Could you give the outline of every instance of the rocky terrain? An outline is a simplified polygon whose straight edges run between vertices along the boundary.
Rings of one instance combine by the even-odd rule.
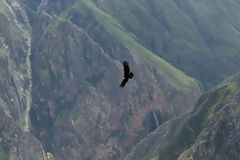
[[[70,157],[73,159],[122,159],[131,149],[137,142],[157,127],[155,122],[156,118],[159,124],[186,111],[194,102],[199,93],[198,83],[193,79],[188,77],[160,59],[156,58],[157,62],[151,60],[147,61],[127,48],[127,46],[119,46],[124,51],[121,56],[120,51],[113,52],[117,55],[113,56],[92,39],[84,30],[68,21],[67,20],[55,19],[43,13],[40,19],[32,22],[32,26],[40,25],[39,21],[44,21],[42,28],[44,28],[40,36],[33,34],[33,39],[34,49],[31,57],[32,63],[32,76],[33,80],[32,97],[32,107],[30,112],[32,123],[32,133],[40,140],[47,151],[52,153],[56,159],[67,159]],[[123,70],[121,60],[128,59],[131,69],[134,73],[134,79],[129,82],[126,88],[120,88],[119,85],[123,76]],[[174,74],[169,76],[156,65],[154,63],[162,64],[163,68],[167,68]],[[184,76],[184,80],[175,76],[175,73]],[[191,83],[185,83],[186,80]],[[48,22],[47,18],[51,18]]]
[[[238,63],[240,59],[239,55],[240,21],[239,15],[240,5],[239,0],[233,0],[229,1],[221,0],[204,1],[180,0],[131,0],[133,1],[125,0],[120,1],[104,0],[94,0],[95,4],[106,13],[110,15],[115,19],[126,29],[136,37],[137,41],[155,54],[159,56],[187,74],[201,81],[205,89],[207,90],[212,88],[229,76],[239,71],[240,64]],[[70,19],[74,19],[76,15],[79,17],[84,17],[84,14],[78,14],[75,11],[68,14]]]
[[[7,115],[5,113],[1,108],[0,110],[0,159],[3,160],[7,159],[14,160],[54,160],[54,159],[50,153],[45,154],[45,153],[40,142],[32,135],[28,132],[23,132],[21,128]]]
[[[221,109],[236,92],[238,85],[236,80],[207,93],[200,97],[197,104],[193,106],[204,89],[209,89],[229,75],[237,71],[239,67],[237,47],[239,35],[237,11],[239,4],[238,0],[227,4],[234,7],[232,11],[232,20],[223,9],[218,8],[212,9],[215,3],[221,6],[226,3],[219,0],[215,0],[213,4],[209,2],[180,2],[176,0],[167,2],[163,0],[159,2],[152,0],[146,6],[146,1],[130,1],[86,0],[35,0],[0,0],[0,137],[0,159],[7,160],[89,160],[148,159],[152,158],[175,159],[183,152],[191,147],[191,156],[202,158],[216,155],[214,151],[219,154],[224,147],[219,149],[199,143],[196,138],[205,140],[211,136],[215,137],[217,133],[203,134],[202,130],[208,125],[207,118],[215,113],[215,107]],[[134,74],[134,78],[129,81],[124,89],[119,87],[123,77],[122,60],[128,60],[131,70]],[[215,12],[220,13],[227,19],[218,31],[214,32],[219,18]],[[179,18],[185,23],[176,28],[172,22]],[[211,123],[213,128],[227,127],[218,123],[218,117],[214,117],[217,124]],[[207,14],[202,15],[197,11],[199,6],[205,9]],[[208,21],[216,19],[212,25],[208,27]],[[170,14],[168,8],[175,7],[174,12]],[[230,117],[226,121],[238,121]],[[218,37],[219,32],[224,33],[223,37]],[[225,136],[231,133],[218,133]],[[211,19],[205,18],[212,14]],[[161,12],[158,8],[166,9]],[[187,32],[184,27],[192,31]],[[222,48],[216,46],[222,44]],[[223,141],[224,144],[231,141]],[[224,98],[224,102],[219,99]]]
[[[220,84],[214,89],[202,95],[198,100],[192,111],[184,115],[165,123],[153,132],[147,136],[139,143],[135,147],[126,159],[138,159],[145,160],[149,159],[170,160],[223,160],[231,160],[238,159],[239,155],[239,118],[239,102],[240,72]]]
[[[115,47],[101,44],[96,38],[101,38],[95,35],[90,36],[84,29],[68,20],[51,14],[51,4],[44,1],[40,2],[9,0],[10,1],[1,0],[1,31],[1,104],[1,108],[19,131],[19,140],[10,142],[5,145],[1,145],[1,156],[5,159],[32,159],[36,152],[35,159],[46,158],[44,152],[51,154],[57,159],[122,159],[131,149],[135,144],[165,121],[182,113],[189,109],[200,93],[199,82],[193,78],[189,77],[143,47],[136,41],[117,23],[115,28],[125,37],[107,35],[115,43],[119,41]],[[135,75],[133,80],[129,81],[126,88],[120,88],[119,85],[123,77],[123,68],[121,62],[126,59],[129,61],[130,66]],[[14,147],[26,155],[14,155],[12,151]],[[28,153],[23,150],[34,144],[33,151]],[[89,7],[94,3],[82,2]],[[130,48],[129,43],[133,44],[135,48]],[[100,14],[103,18],[108,15]],[[101,13],[97,9],[95,14]],[[15,138],[10,135],[10,139]]]
[[[183,121],[187,116],[187,114],[184,115],[170,120],[163,124],[151,133],[149,134],[143,139],[133,148],[131,153],[128,154],[125,158],[125,160],[137,160],[142,159],[140,160],[151,159],[158,159],[158,155],[163,146],[163,144],[167,143],[170,139],[175,133],[178,127]]]
[[[240,144],[239,137],[239,120],[240,112],[239,114],[240,108],[240,91],[238,87],[233,95],[227,99],[224,106],[218,105],[208,119],[206,127],[202,131],[195,141],[191,148],[184,152],[177,160],[189,160],[193,159],[200,160],[210,160],[214,159],[223,160],[232,160],[240,158],[239,142]],[[240,84],[240,79],[239,74],[232,79],[227,80],[223,86],[231,85],[231,83],[235,83]]]

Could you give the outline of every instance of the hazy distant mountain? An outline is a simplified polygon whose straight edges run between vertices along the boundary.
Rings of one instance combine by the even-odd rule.
[[[141,1],[73,0],[0,0],[0,107],[3,115],[10,119],[12,125],[1,125],[0,132],[0,159],[23,159],[22,155],[17,153],[24,153],[26,159],[31,159],[36,154],[36,159],[75,160],[96,160],[105,159],[110,160],[123,159],[133,150],[134,146],[155,130],[155,137],[161,137],[157,131],[161,128],[171,131],[163,141],[167,144],[176,129],[161,124],[170,119],[178,117],[178,124],[175,119],[168,122],[176,126],[186,117],[180,115],[190,110],[203,90],[201,83],[207,89],[212,87],[225,77],[239,70],[238,37],[238,14],[239,1],[228,2],[218,1],[210,3],[205,1],[191,2],[170,1],[162,0]],[[122,63],[126,59],[135,77],[129,81],[124,88],[119,88],[123,75],[123,68]],[[13,125],[20,131],[16,134],[6,135],[7,131],[5,127]],[[25,152],[27,146],[33,146],[33,151]],[[14,137],[19,137],[23,135],[18,141],[13,141]],[[23,138],[25,145],[18,144]],[[191,145],[186,145],[178,154]],[[218,25],[224,16],[224,21]],[[158,147],[154,151],[161,151]],[[231,11],[231,16],[227,13]]]

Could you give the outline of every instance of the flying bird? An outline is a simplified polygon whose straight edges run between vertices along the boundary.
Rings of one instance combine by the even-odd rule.
[[[124,87],[125,85],[128,81],[128,79],[134,78],[133,77],[133,73],[131,72],[130,71],[128,64],[128,62],[127,61],[123,61],[124,74],[124,78],[121,83],[120,86],[120,87]]]

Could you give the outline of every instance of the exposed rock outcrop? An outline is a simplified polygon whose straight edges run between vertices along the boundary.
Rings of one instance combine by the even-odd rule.
[[[208,123],[192,147],[187,151],[182,154],[178,159],[181,160],[192,160],[190,159],[199,160],[234,160],[239,159],[240,155],[240,131],[239,133],[240,127],[240,89],[228,102],[224,107],[212,114],[209,118]]]
[[[80,23],[82,18],[78,16],[79,12],[85,12],[90,15],[96,10],[90,6],[82,7],[92,3],[87,1],[79,1],[83,10],[75,8],[76,12],[75,18],[71,21],[64,19],[60,19],[44,12],[40,13],[30,12],[29,17],[33,16],[31,23],[33,29],[32,36],[32,52],[31,60],[32,64],[33,80],[31,117],[32,123],[32,131],[37,138],[42,142],[44,149],[52,153],[56,159],[88,159],[123,159],[133,146],[149,133],[157,128],[156,119],[158,120],[158,125],[173,117],[180,115],[191,107],[199,93],[199,89],[198,82],[178,71],[158,57],[154,57],[154,55],[142,47],[122,30],[121,33],[130,39],[141,53],[131,50],[130,43],[126,47],[121,36],[116,38],[103,28],[103,30],[91,30],[81,26],[91,23],[87,21]],[[122,60],[127,59],[134,73],[134,78],[124,89],[119,87],[122,77]],[[96,9],[99,13],[95,13],[94,17],[89,19],[97,22],[95,29],[103,27],[100,23],[100,19],[96,19],[97,14],[107,19],[107,16],[103,14]],[[56,14],[58,14],[59,6],[64,8],[65,1],[61,1],[56,9]],[[113,29],[119,29],[120,25],[116,24]],[[50,13],[55,12],[55,7],[52,7]],[[143,50],[149,55],[145,57]],[[180,78],[175,76],[179,74],[183,76]],[[106,38],[102,38],[106,33]],[[153,115],[153,105],[155,110]],[[108,43],[104,40],[110,40]]]
[[[6,115],[4,111],[0,107],[0,150],[2,153],[0,159],[3,160],[54,160],[53,158],[46,156],[40,142],[32,135],[28,132],[23,132],[21,128],[10,118]]]
[[[168,155],[172,150],[177,151],[172,154],[175,158],[192,144],[205,124],[207,116],[216,108],[213,104],[208,111],[208,105],[212,99],[206,99],[197,106],[193,112],[196,117],[190,115],[187,119],[186,125],[179,125],[185,118],[181,117],[172,121],[163,123],[169,119],[178,117],[190,109],[201,92],[198,81],[186,75],[158,56],[160,55],[184,70],[205,82],[207,87],[226,76],[218,67],[214,66],[217,72],[212,71],[207,72],[210,66],[203,66],[204,70],[199,67],[199,62],[209,59],[212,55],[205,43],[210,38],[197,32],[195,36],[189,36],[188,32],[178,32],[187,37],[185,42],[179,39],[170,45],[180,44],[177,49],[167,45],[173,36],[168,33],[171,27],[165,24],[161,25],[162,33],[166,31],[164,42],[159,43],[156,49],[159,53],[153,54],[148,48],[154,51],[151,44],[160,41],[159,37],[155,32],[150,34],[141,32],[142,28],[132,28],[132,24],[115,17],[108,5],[104,7],[104,3],[111,2],[106,0],[101,1],[79,0],[41,0],[36,1],[28,0],[0,0],[0,104],[3,114],[8,120],[2,124],[2,153],[9,153],[3,158],[18,159],[32,159],[33,157],[41,159],[53,159],[53,155],[57,160],[82,159],[111,160],[123,159],[129,154],[128,159],[138,159],[151,151],[153,156],[157,156],[160,149],[160,155]],[[127,59],[134,73],[134,77],[125,88],[120,88],[119,85],[122,79],[122,61]],[[174,55],[175,51],[186,54],[188,62],[195,60],[194,67],[189,67],[182,58]],[[215,149],[211,147],[205,151],[204,147],[197,147],[195,156],[200,157],[197,153],[206,154]],[[195,48],[207,49],[203,56],[196,60],[189,55],[193,53],[203,53]],[[155,26],[148,22],[149,27],[154,29],[160,26],[157,16],[153,16]],[[175,6],[178,10],[183,4],[175,0],[170,6]],[[208,63],[213,65],[225,64],[226,59],[224,58],[214,63]],[[228,74],[234,72],[239,65],[237,62],[232,69],[230,66]],[[155,8],[150,14],[146,7],[144,14],[150,15],[158,13]],[[149,38],[143,39],[147,35],[155,37],[156,41],[149,41]],[[197,31],[193,23],[194,17],[190,17],[191,21],[189,25]],[[229,59],[238,59],[234,50]],[[199,38],[203,44],[192,45],[192,41],[199,42]],[[210,92],[211,98],[219,95],[215,92]],[[197,121],[201,121],[201,129],[196,127]],[[151,147],[152,142],[156,142],[156,149]],[[125,4],[134,4],[138,1],[130,1]],[[225,122],[236,121],[237,120],[231,118]],[[26,148],[30,148],[30,153],[26,153]],[[138,143],[132,153],[131,149]],[[44,154],[43,147],[45,151],[52,153]],[[124,3],[123,8],[129,9]],[[185,133],[189,136],[186,141]],[[212,79],[204,75],[211,75]],[[214,81],[206,83],[209,79]],[[182,11],[187,12],[187,7]],[[142,151],[141,155],[136,154]],[[178,143],[175,148],[174,143]],[[149,2],[150,6],[154,4]],[[193,124],[191,120],[195,120]],[[168,126],[170,124],[175,127]]]
[[[237,74],[232,77],[228,79],[219,86],[225,88],[231,88],[231,90],[235,90],[233,93],[229,92],[225,96],[217,97],[214,101],[222,102],[217,104],[212,113],[208,117],[206,126],[204,127],[192,146],[184,152],[179,156],[178,160],[232,160],[239,159],[240,155],[239,147],[240,135],[240,123],[239,125],[240,119],[240,91],[239,87],[240,81],[240,74]]]

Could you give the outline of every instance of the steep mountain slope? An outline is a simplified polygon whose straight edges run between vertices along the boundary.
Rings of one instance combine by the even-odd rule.
[[[52,156],[48,153],[49,154],[45,154],[45,153],[40,142],[32,135],[28,132],[23,132],[19,126],[7,115],[6,115],[4,111],[0,108],[0,159],[3,160],[11,159],[12,160],[22,160],[20,159],[29,160],[54,160]]]
[[[90,37],[96,42],[101,45],[106,53],[110,55],[110,57],[117,60],[122,59],[121,54],[119,51],[123,50],[126,52],[131,52],[135,54],[141,60],[145,62],[153,67],[161,68],[161,70],[165,76],[166,80],[171,82],[174,86],[176,88],[180,89],[191,88],[191,85],[194,85],[194,80],[186,77],[182,76],[182,73],[177,70],[157,56],[156,56],[138,43],[134,38],[134,35],[127,31],[116,21],[108,15],[98,8],[90,1],[83,0],[81,1],[77,1],[67,8],[66,11],[64,10],[59,14],[67,18],[68,18],[75,24],[86,30]]]
[[[1,158],[8,159],[12,157],[26,159],[39,158],[43,151],[40,144],[28,133],[29,127],[34,135],[41,141],[45,150],[53,152],[54,156],[58,159],[80,158],[107,159],[123,157],[130,149],[139,140],[157,127],[153,118],[157,118],[159,124],[187,110],[195,100],[199,93],[198,82],[179,71],[161,59],[155,56],[139,44],[118,24],[111,18],[109,22],[117,25],[111,27],[115,30],[120,26],[119,35],[107,36],[111,39],[118,39],[120,47],[118,53],[125,52],[118,58],[112,59],[109,52],[105,52],[103,49],[110,46],[101,47],[102,43],[98,44],[82,29],[66,19],[56,17],[45,12],[46,3],[38,1],[22,1],[13,0],[9,1],[1,0],[1,22],[0,26],[1,44],[1,107],[11,123],[16,129],[18,133],[14,135],[10,134],[12,130],[1,130],[3,144],[1,144]],[[120,90],[119,85],[122,78],[122,66],[121,61],[128,58],[137,79],[129,81],[127,88]],[[28,154],[24,153],[26,148],[36,141],[36,148]],[[127,39],[135,45],[130,54],[131,46],[125,46]],[[20,136],[18,141],[11,141],[12,136]],[[94,4],[83,1],[88,9]],[[10,142],[6,143],[5,136],[8,131],[11,137],[7,137]],[[12,154],[15,147],[19,151],[19,155]],[[31,108],[31,124],[29,120],[29,112]],[[94,7],[94,12],[98,14],[99,10]],[[137,55],[135,51],[141,51],[141,55]],[[169,110],[169,103],[173,107]],[[22,153],[29,158],[22,157]],[[154,106],[161,103],[163,106]],[[149,56],[144,55],[144,50]],[[144,86],[140,89],[138,85]],[[3,125],[2,129],[8,126]],[[101,16],[106,17],[103,13]]]
[[[13,3],[13,1],[0,0],[0,159],[5,160],[9,159],[16,160],[20,159],[31,160],[53,160],[52,158],[45,154],[41,144],[34,136],[27,132],[29,124],[28,114],[31,98],[30,94],[31,92],[31,64],[29,63],[29,59],[31,47],[31,37],[28,22],[25,11],[20,7],[18,2]]]
[[[207,93],[200,97],[191,115],[182,125],[179,129],[179,130],[176,134],[168,143],[164,145],[163,150],[160,151],[159,157],[163,159],[176,159],[179,154],[187,147],[193,143],[198,135],[199,135],[206,125],[208,121],[209,116],[211,116],[214,112],[222,107],[226,104],[227,104],[239,87],[239,81],[237,80],[238,81],[234,81],[231,83],[226,83],[225,85],[221,85],[217,88],[214,90]],[[171,153],[176,153],[174,154],[169,154]]]
[[[149,37],[158,43],[162,42],[157,35],[158,27],[162,22],[158,20],[151,21],[150,17],[157,19],[154,15],[142,19],[149,19],[150,26],[155,26],[154,34],[147,31],[148,27],[139,22],[139,33],[134,32],[131,28],[134,23],[125,22],[111,11],[113,2],[104,1],[76,0],[35,0],[0,0],[0,106],[1,118],[8,119],[8,125],[1,124],[0,158],[9,159],[14,156],[18,159],[54,159],[48,153],[49,157],[44,154],[44,150],[52,153],[56,160],[78,159],[76,160],[124,159],[134,146],[144,138],[152,140],[159,136],[158,141],[165,144],[164,146],[156,144],[157,148],[149,151],[144,150],[145,159],[157,155],[158,149],[163,157],[173,150],[177,149],[174,158],[190,146],[207,122],[206,118],[212,111],[215,105],[205,114],[206,108],[194,111],[198,117],[190,115],[189,119],[203,122],[199,130],[195,125],[185,120],[186,126],[178,126],[185,116],[178,118],[159,126],[166,121],[181,115],[191,108],[200,94],[199,82],[195,79],[186,75],[164,60],[165,59],[189,74],[199,78],[207,88],[229,74],[238,70],[238,64],[232,63],[233,68],[229,67],[228,56],[222,53],[219,61],[212,63],[213,67],[208,65],[212,58],[216,56],[215,50],[201,54],[204,58],[188,64],[189,70],[177,65],[168,57],[159,53],[168,53],[174,57],[178,50],[172,46],[177,46],[181,49],[186,47],[185,42],[180,39],[175,40],[179,32],[172,29],[167,31],[164,43],[166,51],[162,52],[150,46],[145,42],[144,37]],[[191,59],[193,53],[198,53],[209,47],[205,42],[203,33],[199,31],[188,39],[187,44],[191,42],[190,51],[182,49],[182,56]],[[130,80],[125,88],[120,88],[119,85],[123,77],[123,68],[121,62],[128,59],[131,69],[134,73],[134,78]],[[231,39],[218,37],[214,34],[208,37],[222,41],[229,40],[230,46],[237,45],[238,31],[234,36],[229,28],[222,26],[236,38]],[[148,5],[144,5],[145,1],[128,1],[128,6],[134,5],[148,15],[149,10]],[[221,89],[222,95],[235,93],[235,85]],[[177,147],[182,145],[183,137],[182,131],[186,131],[191,137],[181,149]],[[227,72],[216,70],[216,63],[223,66],[222,59],[226,60]],[[168,7],[176,4],[186,6],[191,3],[183,4],[176,1],[164,1]],[[204,70],[199,70],[199,62],[207,60]],[[238,58],[233,47],[230,54],[237,62]],[[157,6],[159,2],[149,1],[150,7]],[[165,137],[161,137],[161,133],[162,129],[168,133]],[[202,42],[200,46],[194,45],[198,40]],[[192,33],[184,30],[183,36]],[[193,128],[194,136],[189,130],[189,126]],[[176,138],[170,139],[177,130]],[[31,146],[29,153],[24,150]],[[205,74],[210,67],[214,69]],[[136,18],[128,17],[134,22]],[[209,22],[202,20],[203,25]],[[189,66],[196,65],[194,70]],[[196,7],[194,2],[190,8]],[[158,127],[159,129],[147,136]],[[16,133],[9,136],[6,133]],[[209,80],[207,74],[212,76]],[[239,23],[233,18],[234,23]],[[124,1],[118,1],[120,5]],[[8,131],[8,127],[14,129]],[[133,16],[137,14],[128,13]]]
[[[43,12],[43,13],[36,17],[33,12],[28,15],[36,18],[31,23],[33,30],[32,39],[33,53],[31,58],[32,64],[33,80],[31,117],[32,121],[32,131],[37,138],[41,141],[45,149],[53,154],[56,159],[94,159],[122,159],[140,139],[156,128],[153,111],[160,124],[172,117],[181,114],[187,110],[194,102],[199,93],[199,90],[197,81],[185,75],[158,57],[150,58],[154,55],[132,39],[124,30],[118,30],[121,34],[120,37],[107,35],[111,39],[118,39],[119,44],[122,48],[117,52],[119,59],[113,57],[101,47],[101,43],[97,43],[81,28],[66,19],[52,17]],[[131,68],[135,75],[134,79],[130,81],[124,89],[119,87],[123,74],[121,60],[128,59]],[[130,51],[122,41],[127,37],[135,46],[137,51],[142,51],[140,55],[134,50]],[[91,7],[92,3],[85,2],[81,2],[86,10],[93,8],[92,12],[97,12],[98,16],[104,16],[96,8]],[[116,30],[121,26],[116,23],[117,26],[109,26]],[[146,59],[141,57],[144,56],[143,50],[149,55]],[[115,23],[110,18],[109,23]],[[103,29],[102,34],[106,33]],[[106,47],[112,47],[105,44]],[[123,51],[122,55],[119,53]]]
[[[1,75],[0,80],[1,78],[1,105],[4,109],[6,113],[15,120],[23,127],[27,125],[24,120],[24,112],[26,109],[27,99],[26,95],[29,89],[30,79],[28,72],[28,68],[32,68],[27,65],[27,60],[29,57],[28,53],[31,46],[28,45],[29,35],[27,29],[24,27],[27,27],[27,21],[21,22],[17,19],[16,14],[18,11],[20,17],[24,19],[27,14],[19,8],[15,8],[9,3],[3,0],[1,0],[1,10],[0,15],[1,19],[0,30],[0,51],[1,55],[0,58],[1,64],[0,62],[1,67],[0,71]]]
[[[167,143],[169,140],[175,133],[180,124],[185,120],[188,114],[186,114],[184,115],[170,120],[163,124],[151,133],[149,134],[138,143],[126,157],[125,160],[147,160],[151,159],[157,160],[159,151],[163,146],[163,144]]]
[[[123,159],[136,143],[167,120],[181,114],[190,108],[200,93],[198,81],[188,76],[148,50],[136,41],[135,37],[115,20],[95,6],[91,1],[35,1],[1,0],[1,21],[0,25],[1,47],[1,95],[1,108],[19,131],[19,136],[34,143],[38,140],[33,138],[29,131],[41,142],[45,151],[51,152],[56,159]],[[125,88],[120,88],[119,85],[123,77],[123,68],[121,62],[126,59],[129,61],[130,66],[135,75],[133,80],[129,81]],[[12,154],[2,145],[0,155],[8,160]],[[40,144],[34,152],[29,153],[30,157],[35,155],[37,159],[42,152],[41,143],[35,143]],[[19,143],[11,143],[12,148],[17,147]],[[72,20],[69,16],[70,14],[76,15]],[[77,17],[79,13],[86,16]],[[93,16],[89,20],[87,16]],[[31,119],[29,122],[29,110]],[[25,145],[20,145],[20,149]]]
[[[240,156],[239,123],[239,118],[240,114],[239,112],[240,104],[240,92],[239,88],[237,88],[234,94],[226,101],[225,97],[221,98],[220,101],[225,101],[225,105],[216,106],[216,108],[213,113],[209,116],[207,124],[201,133],[195,141],[191,148],[184,152],[178,159],[181,160],[193,159],[200,160],[210,160],[214,159],[225,160],[231,160],[238,159]],[[234,87],[239,87],[240,81],[240,74],[238,74],[228,80],[221,85],[226,88],[227,86],[235,83]]]
[[[152,133],[142,140],[142,142],[136,146],[135,150],[127,157],[132,157],[129,159],[142,159],[142,160],[154,158],[161,160],[173,160],[177,159],[180,160],[193,159],[200,160],[207,159],[205,160],[216,159],[236,159],[239,157],[238,144],[238,139],[239,135],[238,128],[238,120],[240,80],[240,72],[222,83],[214,89],[202,95],[194,107],[193,111],[184,117],[178,117],[180,118],[164,124]],[[145,144],[150,144],[148,147],[144,148]],[[177,157],[184,151],[185,151],[179,158]]]
[[[239,54],[240,38],[240,15],[239,17],[240,4],[238,0],[224,1],[226,0],[200,1],[194,1],[188,0],[184,1],[178,0],[131,0],[114,1],[108,0],[94,0],[96,5],[115,19],[130,32],[136,36],[136,40],[154,53],[172,64],[189,75],[194,77],[202,82],[205,89],[211,88],[227,77],[239,70],[240,66],[239,62],[240,58]]]

